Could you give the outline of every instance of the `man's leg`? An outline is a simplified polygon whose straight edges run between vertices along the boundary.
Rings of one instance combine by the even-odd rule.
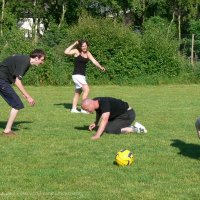
[[[133,132],[138,133],[147,133],[147,129],[141,124],[139,122],[135,122],[135,124],[128,127],[122,128],[121,131],[123,133],[130,133],[132,132],[135,133]]]
[[[19,110],[18,110],[14,108],[12,108],[10,112],[9,118],[7,122],[6,129],[5,127],[4,133],[10,133],[12,129],[12,126],[14,122],[16,117]]]
[[[8,104],[8,105],[12,107],[7,123],[6,128],[5,126],[4,134],[9,135],[15,135],[12,131],[12,126],[14,122],[16,117],[19,110],[24,108],[24,106],[21,100],[17,94],[14,90],[9,83],[3,80],[0,80],[0,93],[3,98]],[[11,134],[8,134],[9,133]]]
[[[111,121],[109,121],[105,129],[105,132],[108,133],[125,133],[121,131],[125,127],[127,127],[131,125],[131,124],[135,119],[135,112],[131,109],[132,110],[128,110],[128,111],[117,118]]]
[[[121,132],[121,128],[122,128],[121,124],[123,123],[122,120],[116,119],[115,120],[109,121],[105,129],[106,134],[107,133],[120,134]]]

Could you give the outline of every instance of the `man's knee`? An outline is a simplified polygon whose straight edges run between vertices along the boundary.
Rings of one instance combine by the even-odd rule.
[[[17,110],[20,110],[24,108],[24,104],[21,102],[19,102],[13,106],[11,106]]]
[[[108,133],[118,134],[121,133],[121,129],[113,127],[106,127],[105,132]]]

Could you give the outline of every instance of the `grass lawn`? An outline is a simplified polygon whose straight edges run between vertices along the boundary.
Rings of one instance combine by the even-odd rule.
[[[200,196],[200,141],[197,137],[194,125],[195,121],[200,114],[200,85],[167,85],[163,86],[91,86],[90,97],[103,96],[110,96],[123,99],[136,110],[136,121],[145,125],[148,130],[146,135],[129,134],[125,135],[116,135],[104,134],[98,142],[90,140],[92,133],[87,130],[87,126],[94,121],[95,115],[75,114],[70,114],[71,103],[73,92],[73,87],[26,87],[32,96],[36,99],[37,103],[35,107],[31,107],[25,102],[25,109],[19,112],[14,128],[17,134],[15,138],[0,137],[0,199],[27,200],[59,199],[70,200],[82,199],[87,200],[152,200],[156,199],[161,200],[198,200]],[[115,155],[121,148],[126,148],[134,152],[135,161],[134,165],[127,167],[119,167],[113,164]],[[0,132],[2,132],[7,120],[9,108],[2,98],[0,98]]]

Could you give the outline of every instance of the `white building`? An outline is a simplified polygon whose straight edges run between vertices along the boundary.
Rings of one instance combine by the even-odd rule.
[[[33,33],[34,27],[33,18],[22,18],[24,19],[20,19],[18,22],[18,25],[20,29],[24,30],[25,37],[27,38],[31,38]],[[39,35],[43,35],[44,33],[45,28],[43,23],[41,21],[39,24],[39,27],[36,27],[37,31],[39,31]],[[36,20],[37,22],[37,19]]]

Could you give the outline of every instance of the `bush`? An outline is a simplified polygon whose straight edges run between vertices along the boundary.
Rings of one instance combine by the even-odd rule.
[[[155,18],[150,18],[144,25],[144,29],[145,29],[142,41],[142,47],[144,50],[143,60],[144,72],[149,75],[157,74],[159,76],[166,76],[170,78],[172,78],[180,75],[182,68],[180,56],[178,54],[178,43],[173,37],[173,33],[168,34],[167,36],[167,31],[168,23],[162,19],[161,19],[157,17],[153,17]]]
[[[50,28],[37,46],[44,49],[47,54],[47,59],[44,65],[36,68],[32,67],[23,80],[25,84],[36,85],[69,85],[73,84],[71,76],[74,66],[74,58],[65,56],[63,51],[75,41],[79,39],[85,39],[89,41],[89,49],[95,58],[107,69],[104,74],[90,62],[88,63],[87,74],[89,84],[155,84],[164,83],[179,77],[184,77],[183,74],[194,74],[191,67],[187,64],[186,60],[178,54],[178,44],[174,37],[174,31],[171,31],[167,38],[166,35],[168,25],[165,21],[155,17],[147,21],[144,25],[144,29],[143,33],[136,33],[127,27],[110,19],[96,19],[88,16],[79,19],[78,25],[71,27],[62,27],[59,29],[52,23]],[[0,45],[2,50],[1,55],[1,59],[8,55],[15,53],[30,53],[35,47],[30,40],[25,40],[21,31],[16,31],[8,34],[6,40],[1,40]],[[194,79],[195,80],[195,75],[193,75]]]
[[[29,40],[25,38],[24,39],[24,35],[23,31],[22,31],[17,28],[10,30],[12,31],[8,31],[4,33],[4,37],[1,38],[0,47],[1,50],[0,59],[1,60],[5,58],[10,55],[15,54],[29,54],[32,50],[32,48],[34,48],[30,40]]]
[[[67,66],[67,64],[63,55],[61,56],[57,54],[56,54],[55,50],[47,47],[43,47],[47,55],[46,63],[41,66],[35,67],[31,67],[24,79],[25,80],[23,80],[25,84],[34,85],[63,85],[70,84],[71,80],[71,70],[68,70],[66,66]]]
[[[78,39],[85,39],[89,41],[90,45],[90,50],[99,62],[106,67],[107,71],[104,75],[93,66],[89,64],[87,72],[89,81],[92,84],[131,84],[136,82],[136,80],[143,80],[145,84],[159,83],[162,79],[167,80],[180,76],[185,70],[183,63],[183,58],[178,53],[178,43],[174,38],[175,32],[173,26],[167,37],[166,35],[169,24],[165,21],[155,17],[145,23],[143,34],[133,32],[133,31],[123,25],[109,19],[95,19],[90,17],[80,18],[78,25],[71,28],[68,31],[66,39],[60,45],[62,49]]]
[[[141,37],[128,28],[120,24],[109,19],[96,19],[89,17],[79,19],[78,25],[71,28],[68,32],[66,39],[61,43],[62,49],[69,45],[73,42],[78,39],[85,39],[89,41],[90,46],[90,50],[93,55],[106,69],[106,73],[102,74],[99,70],[95,69],[94,65],[90,63],[87,71],[89,82],[93,84],[106,84],[110,83],[114,84],[123,83],[129,83],[136,76],[140,75],[140,56],[142,53],[141,44]]]

